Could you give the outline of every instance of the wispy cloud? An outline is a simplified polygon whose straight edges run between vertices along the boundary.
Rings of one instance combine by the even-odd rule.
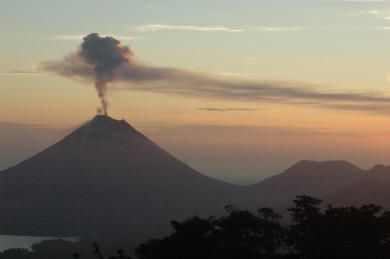
[[[117,83],[116,88],[167,94],[172,94],[186,96],[196,96],[216,99],[245,101],[253,103],[275,103],[340,110],[359,111],[363,111],[375,113],[390,113],[390,97],[384,93],[362,93],[319,91],[318,87],[312,87],[306,84],[297,82],[270,81],[233,79],[228,79],[221,77],[174,68],[156,67],[146,66],[135,63],[129,63],[115,71],[116,79]],[[62,61],[56,61],[46,62],[41,64],[42,69],[49,72],[53,72],[68,78],[73,77],[86,80],[93,80],[93,69],[76,58],[69,57]]]
[[[390,31],[390,26],[383,26],[381,27],[377,27],[378,30]]]
[[[73,41],[81,41],[85,35],[83,34],[69,34],[67,35],[59,35],[49,38],[51,40],[56,40]],[[119,35],[115,36],[115,35],[111,37],[114,37],[120,40],[139,40],[144,38],[137,36],[131,36]]]
[[[145,24],[147,25],[143,25],[136,27],[136,30],[142,32],[152,32],[166,30],[180,30],[191,31],[212,32],[218,31],[225,32],[241,32],[245,31],[245,29],[237,28],[232,28],[221,26],[209,26],[187,25],[182,25],[162,24]]]
[[[386,93],[377,93],[341,92],[333,91],[299,82],[293,81],[246,80],[238,78],[228,78],[207,73],[202,73],[178,68],[151,66],[140,63],[136,60],[129,46],[124,46],[115,41],[117,45],[103,48],[97,53],[106,52],[105,56],[99,57],[105,62],[111,62],[112,58],[117,56],[120,51],[125,50],[122,56],[126,61],[120,64],[110,72],[110,81],[118,89],[125,89],[186,96],[196,96],[224,100],[246,101],[252,103],[275,103],[318,108],[323,108],[339,110],[360,111],[390,114],[390,96]],[[80,51],[67,55],[63,60],[43,62],[40,67],[45,71],[52,72],[70,78],[82,79],[87,82],[96,82],[96,69],[84,59]],[[123,56],[128,53],[132,54]]]
[[[198,108],[199,111],[216,112],[252,112],[268,110],[269,109],[263,108],[227,108],[222,108],[208,107],[204,107],[202,108]]]
[[[223,26],[218,26],[208,25],[204,26],[194,25],[184,25],[162,24],[147,24],[136,27],[136,30],[140,32],[154,32],[168,30],[196,31],[201,32],[234,32],[257,31],[271,32],[294,31],[298,31],[306,29],[301,27],[287,27],[265,26],[254,27],[242,28],[235,28]]]
[[[360,11],[359,10],[358,15],[362,15],[371,16],[375,18],[375,19],[390,20],[390,11],[388,10],[380,10],[372,9],[370,10],[366,10]]]
[[[42,71],[26,70],[11,70],[9,71],[0,71],[0,75],[42,75],[46,73],[40,72]]]
[[[226,77],[248,78],[253,77],[258,77],[259,75],[259,73],[245,73],[233,72],[229,72],[221,71],[223,72],[218,72],[218,75]]]
[[[301,27],[266,27],[262,26],[264,27],[256,27],[253,29],[259,31],[274,32],[291,31],[298,31],[305,30],[305,28]]]
[[[376,10],[367,10],[365,11],[359,11],[358,14],[363,15],[379,15],[383,12]]]
[[[190,124],[188,125],[182,125],[163,127],[165,126],[154,126],[144,127],[145,130],[156,133],[171,134],[177,137],[188,137],[188,132],[201,136],[205,135],[208,136],[221,136],[222,131],[226,137],[226,135],[236,136],[240,136],[241,138],[258,139],[259,136],[276,137],[289,137],[300,136],[304,137],[313,136],[339,136],[355,138],[356,137],[362,137],[366,136],[360,133],[341,131],[336,129],[328,128],[302,127],[282,127],[272,126],[268,127],[254,126],[228,125],[212,125]]]

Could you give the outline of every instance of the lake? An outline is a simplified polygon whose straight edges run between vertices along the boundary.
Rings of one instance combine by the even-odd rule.
[[[33,244],[45,240],[60,239],[55,237],[46,237],[28,236],[24,236],[4,235],[0,235],[0,251],[3,251],[7,249],[14,248],[23,248],[30,249]],[[60,238],[61,239],[72,241],[76,241],[78,239],[76,238]]]

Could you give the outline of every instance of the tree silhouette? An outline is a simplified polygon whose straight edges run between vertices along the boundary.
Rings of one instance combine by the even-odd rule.
[[[290,248],[302,258],[310,258],[323,259],[331,258],[335,259],[384,258],[390,258],[390,247],[389,243],[390,231],[390,222],[389,213],[382,213],[382,208],[371,204],[362,206],[358,208],[352,206],[335,208],[329,205],[322,213],[319,208],[321,201],[307,196],[298,196],[294,202],[295,206],[289,209],[293,220],[293,224],[289,226],[288,239]]]
[[[108,258],[110,259],[131,259],[131,257],[126,255],[125,256],[125,251],[123,249],[119,249],[118,251],[117,249],[117,253],[118,255],[116,256],[112,256]]]
[[[0,252],[0,259],[39,259],[36,255],[36,254],[26,249],[16,248],[14,249],[9,249],[2,252]]]
[[[296,197],[290,210],[291,222],[288,226],[280,224],[281,216],[270,208],[262,208],[256,211],[244,210],[230,205],[226,207],[226,216],[202,218],[195,216],[182,221],[171,221],[173,232],[164,238],[150,240],[138,246],[135,251],[139,259],[307,259],[390,259],[390,212],[384,211],[381,207],[371,204],[356,207],[352,206],[336,207],[331,206],[323,207],[321,200],[305,195]],[[32,246],[32,251],[24,249],[10,249],[0,253],[0,259],[54,259],[76,258],[90,259],[94,258],[103,259],[132,259],[123,249],[118,250],[116,255],[109,257],[104,257],[98,244],[93,242],[93,249],[88,245],[88,252],[78,243],[74,243],[62,240],[47,240]],[[82,256],[78,253],[72,253],[78,249],[82,250]]]
[[[303,257],[307,255],[310,258],[318,258],[319,247],[316,247],[322,245],[317,241],[319,237],[319,234],[317,230],[321,217],[320,207],[321,201],[315,198],[305,195],[297,196],[295,200],[293,200],[294,206],[288,209],[291,215],[292,224],[289,228],[287,242],[288,246],[298,253],[299,255]]]
[[[278,258],[278,250],[282,245],[284,237],[284,228],[279,224],[280,215],[276,214],[273,210],[267,208],[261,209],[255,214],[247,210],[242,210],[232,206],[227,206],[226,209],[229,215],[217,218],[213,217],[206,219],[195,217],[189,219],[182,222],[173,221],[171,224],[175,232],[168,237],[158,240],[151,240],[146,243],[139,246],[135,251],[140,259],[155,259],[182,258],[195,259],[222,258],[226,259],[241,258]]]
[[[151,240],[139,246],[135,251],[140,259],[196,258],[201,259],[219,259],[264,258],[271,259],[275,258],[296,259],[380,259],[390,258],[390,212],[383,212],[382,208],[372,204],[364,205],[360,207],[337,207],[329,206],[321,211],[321,200],[306,195],[296,196],[292,207],[289,210],[292,224],[284,226],[280,224],[280,215],[268,208],[259,209],[256,213],[231,206],[226,206],[227,216],[204,219],[195,217],[179,222],[172,222],[174,233],[164,238]]]

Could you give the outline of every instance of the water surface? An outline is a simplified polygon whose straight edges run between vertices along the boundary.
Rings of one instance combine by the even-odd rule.
[[[3,251],[7,249],[14,248],[23,248],[30,249],[33,244],[38,243],[44,240],[48,240],[59,239],[59,238],[53,237],[47,237],[27,236],[26,236],[4,235],[0,235],[0,251]],[[76,241],[78,239],[76,238],[60,238],[61,239],[72,241]]]

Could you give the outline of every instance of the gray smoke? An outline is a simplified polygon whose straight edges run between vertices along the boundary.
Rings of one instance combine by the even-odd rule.
[[[106,93],[110,82],[118,82],[121,88],[163,93],[196,96],[202,96],[214,98],[244,101],[282,103],[296,105],[301,105],[340,110],[363,111],[378,113],[390,113],[390,97],[384,94],[333,92],[319,91],[302,83],[273,81],[252,81],[233,79],[228,79],[204,73],[198,73],[181,69],[149,66],[137,62],[129,46],[123,46],[119,41],[112,37],[101,37],[96,32],[86,36],[78,51],[70,54],[60,61],[51,61],[40,63],[43,70],[51,72],[64,76],[77,78],[89,82],[93,80],[102,102],[103,112],[107,114],[107,104]]]
[[[114,73],[115,69],[129,62],[133,54],[127,46],[122,46],[119,41],[112,37],[101,37],[96,33],[92,33],[83,38],[83,42],[78,53],[87,63],[93,67],[95,83],[99,98],[100,97],[104,115],[107,115],[107,110],[108,102],[106,98],[106,95],[108,84],[115,79]]]

